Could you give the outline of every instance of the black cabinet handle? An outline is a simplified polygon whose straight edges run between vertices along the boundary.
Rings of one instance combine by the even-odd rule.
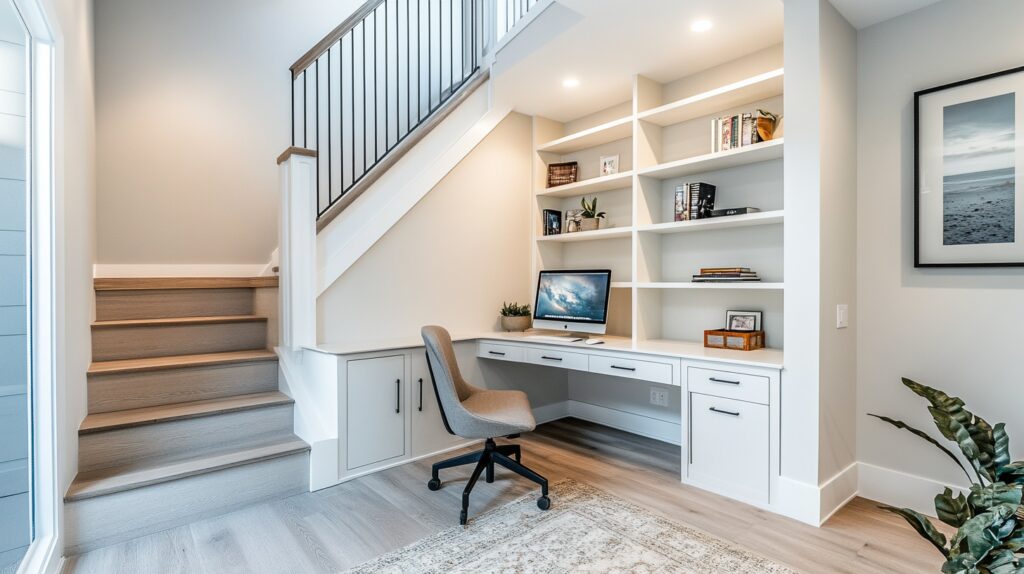
[[[501,352],[495,351],[491,350],[493,351],[489,351],[488,350],[489,354],[499,356],[505,356],[506,354],[505,352]]]
[[[718,409],[714,407],[710,407],[709,409],[710,411],[718,413],[737,417],[740,416],[740,412],[734,412],[722,410]]]
[[[395,412],[400,413],[401,389],[401,383],[400,379],[396,379],[396,407]]]
[[[418,411],[423,412],[423,379],[420,377],[418,381],[419,385],[419,402]]]
[[[637,371],[635,367],[627,367],[615,365],[611,365],[612,370],[613,369],[622,370],[633,372]]]
[[[722,384],[739,385],[741,384],[740,381],[734,381],[715,378],[713,377],[708,379],[709,381]]]
[[[543,356],[542,355],[542,359],[549,360],[560,361],[564,360],[563,359],[559,357]]]

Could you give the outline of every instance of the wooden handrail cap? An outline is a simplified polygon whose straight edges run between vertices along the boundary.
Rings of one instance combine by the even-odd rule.
[[[277,159],[277,164],[280,165],[289,159],[294,155],[300,155],[315,158],[319,155],[317,151],[299,147],[291,146],[284,151]]]

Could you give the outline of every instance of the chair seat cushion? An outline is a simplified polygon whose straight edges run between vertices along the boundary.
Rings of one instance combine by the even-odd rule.
[[[515,390],[482,390],[474,393],[460,404],[475,418],[472,431],[478,436],[468,437],[461,432],[457,434],[466,438],[490,438],[534,430],[536,425],[528,398],[524,392]]]

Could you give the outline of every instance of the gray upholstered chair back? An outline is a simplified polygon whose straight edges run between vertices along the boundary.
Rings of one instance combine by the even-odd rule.
[[[479,390],[464,380],[458,367],[450,335],[442,326],[425,326],[421,330],[431,371],[433,376],[435,388],[442,410],[452,432],[459,436],[465,420],[471,416],[460,403]]]

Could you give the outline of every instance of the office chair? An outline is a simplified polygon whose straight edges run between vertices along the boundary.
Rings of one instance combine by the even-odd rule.
[[[521,450],[519,445],[496,445],[494,437],[517,438],[520,433],[534,430],[536,425],[527,396],[520,390],[486,390],[473,386],[462,378],[455,356],[450,335],[443,327],[427,326],[420,331],[426,347],[427,362],[444,425],[449,433],[468,439],[485,439],[483,450],[434,463],[428,487],[432,492],[441,489],[440,470],[476,463],[475,468],[463,492],[460,524],[466,525],[470,493],[483,472],[487,483],[493,483],[495,463],[540,485],[543,494],[537,501],[538,507],[543,510],[550,508],[547,479],[521,464]]]

